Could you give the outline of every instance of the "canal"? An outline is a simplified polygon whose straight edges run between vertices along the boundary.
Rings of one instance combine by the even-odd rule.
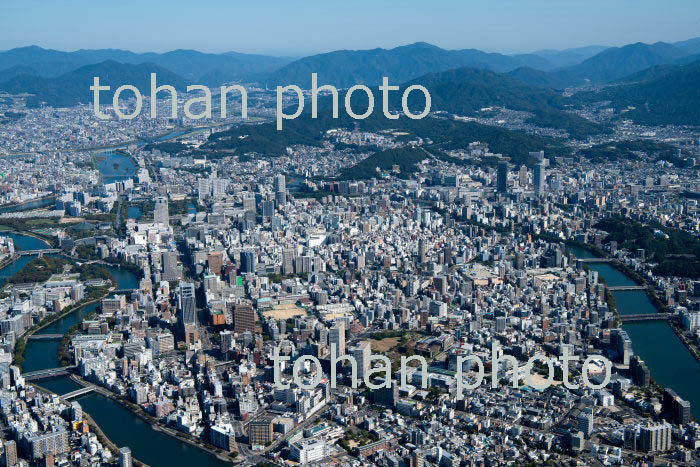
[[[691,409],[695,418],[700,421],[700,364],[692,355],[666,321],[648,321],[622,324],[632,341],[634,350],[646,363],[650,370],[652,376],[660,385],[674,389],[679,395],[691,403]],[[639,314],[649,314],[658,312],[646,292],[642,291],[612,291],[620,315]],[[590,263],[587,267],[598,272],[600,277],[604,278],[608,286],[619,286],[640,285],[608,263]],[[597,256],[591,252],[581,248],[573,247],[568,249],[578,258],[592,258]]]

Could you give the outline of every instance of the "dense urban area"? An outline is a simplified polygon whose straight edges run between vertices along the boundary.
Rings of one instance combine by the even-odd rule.
[[[81,466],[339,465],[356,466],[700,465],[700,125],[638,113],[636,106],[617,107],[608,87],[591,82],[558,92],[526,86],[511,76],[468,68],[421,78],[433,95],[433,112],[423,120],[387,119],[379,111],[363,121],[329,115],[330,94],[322,94],[318,119],[305,113],[277,132],[274,122],[275,89],[265,83],[248,86],[248,119],[241,118],[242,99],[232,98],[227,118],[171,118],[171,92],[146,100],[139,118],[98,120],[91,104],[50,102],[51,96],[0,87],[0,418],[2,465]],[[173,100],[179,107],[197,94],[180,91]],[[501,88],[493,94],[469,97],[489,84]],[[125,113],[136,103],[122,96]]]

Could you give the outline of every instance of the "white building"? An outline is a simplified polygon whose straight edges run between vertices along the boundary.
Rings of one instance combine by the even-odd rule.
[[[325,441],[321,439],[311,438],[303,439],[294,443],[290,447],[290,455],[291,459],[302,464],[319,461],[328,456],[328,447]]]

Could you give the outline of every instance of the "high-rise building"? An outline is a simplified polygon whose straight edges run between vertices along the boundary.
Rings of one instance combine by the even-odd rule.
[[[268,218],[272,217],[274,214],[275,205],[273,201],[268,200],[261,202],[261,213],[263,217]]]
[[[198,201],[202,202],[211,195],[211,189],[212,191],[211,183],[210,179],[206,178],[199,178],[198,181]]]
[[[290,458],[295,461],[303,465],[308,463],[317,462],[328,456],[328,448],[325,440],[316,438],[309,438],[300,440],[290,445]]]
[[[234,334],[228,330],[220,332],[220,352],[225,353],[235,348],[235,341]]]
[[[424,452],[421,450],[417,449],[411,453],[410,463],[410,467],[423,467],[425,464],[425,459]]]
[[[214,251],[209,253],[207,257],[207,261],[210,271],[214,274],[219,275],[222,273],[224,261],[224,253],[223,249],[218,251]]]
[[[211,193],[213,199],[220,199],[225,195],[228,188],[228,180],[224,179],[216,178],[211,177],[210,181]]]
[[[167,198],[163,197],[159,197],[155,199],[154,218],[154,223],[160,223],[165,225],[169,225],[169,208]]]
[[[641,387],[645,387],[649,386],[650,382],[650,370],[642,359],[639,356],[633,355],[630,361],[630,369],[632,376],[634,384]]]
[[[182,278],[182,274],[181,267],[178,263],[178,253],[175,251],[168,251],[163,253],[163,273],[162,280],[171,281],[176,281]]]
[[[518,182],[520,187],[523,188],[527,186],[528,180],[528,170],[526,166],[522,165],[519,170],[518,177]]]
[[[250,422],[248,426],[248,440],[253,449],[260,449],[272,441],[273,431],[273,425],[271,417],[261,417]]]
[[[283,275],[289,275],[294,273],[294,259],[296,256],[296,251],[292,248],[283,250],[282,257],[282,264],[281,271]]]
[[[286,180],[285,175],[281,174],[275,176],[274,181],[274,190],[276,193],[281,192],[285,192],[286,190]]]
[[[664,418],[674,423],[683,424],[687,423],[690,419],[690,403],[682,398],[671,388],[665,388],[662,401],[662,410]]]
[[[231,424],[225,423],[227,424],[218,424],[211,427],[210,432],[211,442],[216,446],[226,450],[227,451],[234,451],[236,446],[235,439],[236,433]]]
[[[257,257],[255,251],[242,251],[240,257],[241,255],[241,265],[240,269],[241,273],[255,273],[257,269]]]
[[[119,467],[132,467],[132,455],[130,447],[121,447],[119,450]]]
[[[505,161],[499,161],[497,168],[497,192],[502,193],[508,193],[508,163]]]
[[[357,378],[361,381],[371,368],[371,343],[368,341],[360,341],[352,350],[352,355],[357,364]]]
[[[329,333],[329,343],[332,349],[335,344],[336,355],[345,355],[345,327],[344,323],[337,322],[330,330]]]
[[[420,239],[419,241],[418,248],[418,254],[420,263],[423,264],[427,262],[427,247],[426,243],[424,239]]]
[[[83,413],[81,405],[76,401],[72,401],[71,404],[71,420],[75,422],[82,421],[83,417]]]
[[[251,332],[255,332],[255,311],[251,305],[247,304],[239,304],[235,306],[233,314],[234,330],[236,333]]]
[[[69,432],[62,427],[54,431],[38,434],[33,434],[27,437],[26,440],[32,459],[36,460],[44,457],[48,454],[62,454],[68,452],[69,448]]]
[[[588,408],[579,414],[577,422],[578,430],[582,432],[586,438],[589,438],[593,431],[593,413],[592,409]]]
[[[8,440],[4,441],[3,464],[4,467],[12,467],[18,463],[18,459],[17,446],[15,440]]]
[[[639,440],[637,444],[640,450],[648,452],[661,452],[671,450],[671,426],[668,422],[658,423],[650,422],[641,426],[639,434]]]
[[[126,297],[123,295],[115,295],[111,297],[105,298],[101,301],[101,310],[104,315],[113,315],[117,313],[126,307]]]
[[[181,326],[192,325],[196,325],[196,305],[195,286],[193,283],[185,282],[180,282],[178,293],[178,306],[179,318],[181,321]]]
[[[621,329],[617,329],[613,331],[611,338],[611,342],[618,354],[620,362],[624,365],[630,365],[630,360],[633,354],[632,342],[627,333],[627,332]]]
[[[534,191],[537,196],[543,196],[545,193],[546,173],[545,162],[539,162],[534,166],[533,179]]]

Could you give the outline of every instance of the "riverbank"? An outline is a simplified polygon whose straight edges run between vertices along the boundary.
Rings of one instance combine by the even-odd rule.
[[[22,370],[24,366],[27,342],[30,336],[73,313],[78,311],[83,308],[92,304],[99,302],[110,294],[115,289],[113,285],[103,294],[96,298],[67,307],[65,310],[47,317],[26,331],[18,340],[15,346],[14,357],[14,363]]]
[[[696,391],[700,384],[700,362],[674,328],[679,323],[666,320],[627,322],[622,323],[622,327],[631,340],[634,351],[649,367],[652,378],[660,387],[671,388],[691,404],[691,411],[695,419],[700,419],[700,392]],[[628,315],[653,314],[666,311],[665,307],[661,308],[646,288],[645,290],[625,291],[613,291],[612,294],[616,300],[618,310],[622,316]],[[597,271],[600,277],[605,279],[608,285],[614,287],[640,285],[634,280],[642,276],[638,274],[627,276],[624,268],[616,267],[611,263],[599,263],[594,262],[586,264],[589,268]],[[578,246],[571,248],[572,253],[580,259],[600,256],[587,249]]]
[[[594,256],[613,260],[608,264],[635,282],[646,287],[645,291],[656,308],[658,312],[667,313],[668,309],[660,300],[656,294],[656,285],[648,279],[629,267],[624,263],[603,250],[592,245],[578,242],[559,240],[566,245],[569,250],[578,248],[588,251]]]
[[[688,339],[684,331],[685,331],[681,324],[675,321],[671,320],[669,324],[672,329],[679,338],[697,361],[700,365],[700,348]]]
[[[51,237],[38,234],[30,230],[21,229],[16,226],[7,225],[8,221],[13,221],[16,219],[0,219],[0,237],[4,234],[14,234],[28,236],[36,239],[41,241],[45,243],[47,247],[53,247],[57,245],[57,240]],[[7,229],[3,230],[2,227],[7,227]]]
[[[126,399],[120,395],[104,387],[84,379],[78,375],[74,374],[69,377],[77,383],[83,386],[94,386],[96,392],[120,404],[149,425],[155,431],[163,433],[217,457],[219,459],[226,462],[236,463],[236,456],[232,457],[228,455],[221,449],[205,443],[199,439],[182,432],[174,430],[159,420],[153,417],[141,407]]]
[[[28,200],[17,203],[11,203],[3,205],[0,205],[0,213],[11,212],[22,211],[25,206],[50,200],[55,200],[57,195],[51,194],[40,197]],[[29,210],[34,208],[29,208]]]
[[[112,459],[117,462],[119,453],[119,446],[108,437],[94,420],[90,414],[84,411],[83,412],[83,417],[87,422],[90,430],[94,432],[100,442],[112,452]],[[38,383],[28,383],[39,391],[47,394],[58,395],[60,398],[60,395],[42,386]],[[150,467],[142,462],[132,456],[132,462],[138,467]]]

